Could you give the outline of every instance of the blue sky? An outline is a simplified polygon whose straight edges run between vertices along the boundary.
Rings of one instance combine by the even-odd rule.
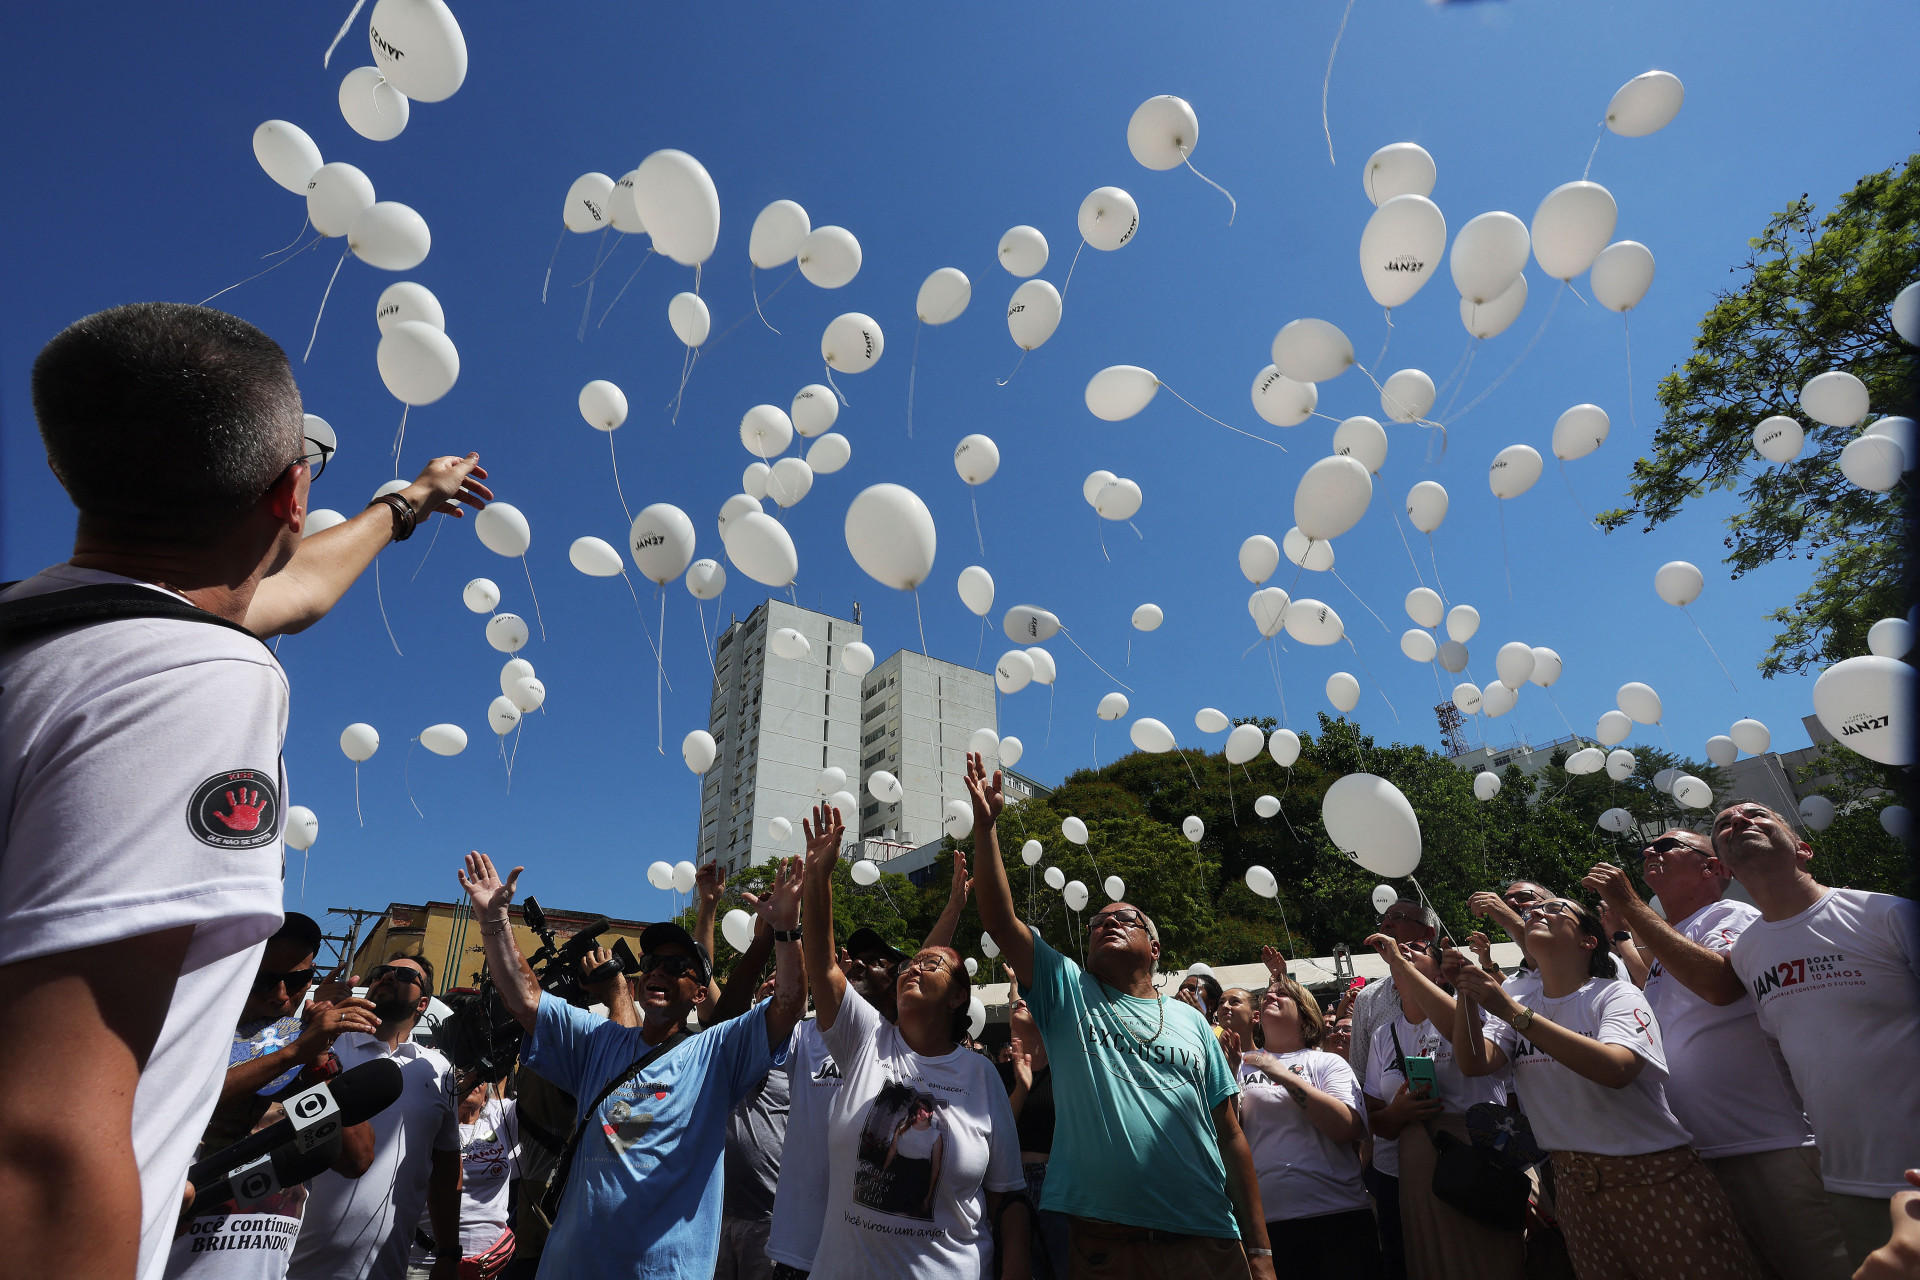
[[[603,438],[574,408],[585,380],[614,379],[634,406],[617,439],[630,503],[673,502],[693,517],[701,554],[722,557],[713,516],[740,482],[739,416],[820,379],[820,330],[841,311],[870,312],[888,335],[880,364],[842,383],[853,461],[784,517],[800,550],[799,603],[845,616],[857,599],[878,655],[916,643],[913,600],[867,579],[846,550],[840,522],[861,487],[894,480],[922,495],[940,527],[939,556],[921,602],[933,655],[972,662],[979,628],[952,588],[963,566],[985,563],[1006,605],[1047,606],[1189,746],[1197,707],[1280,715],[1234,559],[1242,538],[1287,531],[1297,477],[1328,450],[1332,422],[1270,429],[1253,414],[1247,391],[1282,323],[1311,315],[1342,325],[1369,364],[1386,331],[1357,271],[1364,160],[1379,145],[1416,140],[1435,156],[1449,232],[1488,209],[1530,217],[1545,192],[1580,175],[1608,97],[1633,74],[1659,66],[1686,82],[1686,107],[1661,134],[1603,138],[1591,172],[1621,206],[1616,234],[1651,246],[1659,276],[1632,320],[1632,406],[1621,317],[1566,296],[1525,364],[1451,431],[1451,449],[1430,464],[1416,429],[1397,426],[1369,516],[1336,545],[1340,574],[1389,624],[1384,631],[1340,584],[1308,574],[1295,590],[1335,605],[1384,699],[1344,646],[1281,653],[1289,723],[1311,729],[1333,670],[1361,676],[1360,722],[1377,737],[1437,744],[1435,676],[1399,655],[1403,595],[1418,582],[1389,515],[1416,480],[1438,479],[1453,501],[1433,544],[1448,596],[1482,611],[1472,670],[1485,682],[1505,640],[1555,647],[1567,667],[1553,694],[1582,733],[1630,679],[1661,691],[1671,745],[1689,753],[1744,714],[1769,723],[1777,750],[1804,745],[1811,679],[1760,680],[1768,613],[1805,584],[1799,560],[1730,582],[1718,556],[1729,499],[1717,495],[1652,535],[1592,531],[1553,466],[1547,439],[1562,409],[1593,400],[1613,416],[1608,443],[1566,472],[1587,511],[1615,504],[1657,418],[1654,381],[1686,356],[1694,325],[1771,211],[1805,191],[1821,204],[1912,149],[1909,113],[1871,109],[1877,73],[1912,64],[1917,30],[1905,4],[1861,2],[1816,22],[1788,3],[1356,3],[1332,75],[1330,165],[1318,98],[1341,6],[790,6],[456,5],[472,55],[466,86],[383,144],[350,133],[336,106],[340,77],[368,61],[364,13],[325,72],[319,57],[348,6],[268,7],[223,0],[190,6],[33,6],[15,15],[0,91],[14,131],[0,210],[13,251],[0,264],[0,420],[5,425],[2,571],[21,577],[68,555],[73,518],[33,432],[26,373],[40,344],[78,315],[130,300],[199,299],[250,274],[301,225],[303,205],[260,172],[248,142],[260,120],[289,118],[432,225],[432,256],[401,278],[348,261],[299,379],[309,408],[335,424],[343,450],[314,492],[315,505],[356,511],[383,479],[399,409],[374,372],[373,299],[394,278],[419,279],[440,297],[464,365],[457,388],[409,422],[406,474],[432,454],[479,449],[499,495],[527,511],[547,637],[527,647],[549,693],[521,740],[511,796],[483,716],[502,662],[458,597],[467,579],[486,574],[530,617],[525,577],[451,524],[416,579],[425,536],[383,556],[382,587],[402,658],[386,640],[370,575],[322,625],[281,645],[296,699],[286,752],[293,796],[322,818],[305,892],[306,909],[452,896],[457,857],[472,846],[531,866],[527,885],[549,903],[646,918],[669,907],[643,880],[647,862],[691,855],[698,793],[676,742],[705,721],[706,661],[690,595],[668,588],[666,756],[655,753],[654,664],[624,587],[571,570],[565,548],[584,533],[626,545]],[[620,174],[661,146],[699,156],[721,193],[721,241],[701,284],[715,327],[675,425],[665,410],[682,365],[664,310],[693,272],[654,258],[604,324],[575,341],[593,241],[569,235],[545,306],[539,292],[568,183],[587,169]],[[1002,318],[1016,281],[994,264],[1000,233],[1030,222],[1052,242],[1045,279],[1064,280],[1082,196],[1110,183],[1139,201],[1141,230],[1120,252],[1082,254],[1058,333],[1002,388],[1017,355]],[[866,264],[851,285],[829,293],[796,278],[765,310],[779,337],[752,316],[745,243],[755,213],[782,197],[859,236]],[[1101,726],[1092,707],[1113,685],[1060,644],[1050,746],[1043,689],[1003,699],[1000,727],[1028,744],[1022,769],[1047,779],[1127,750],[1125,724]],[[299,356],[338,248],[325,246],[221,298]],[[1240,212],[1188,172],[1142,169],[1124,144],[1133,107],[1160,92],[1191,100],[1202,124],[1193,163],[1236,195]],[[1397,313],[1385,371],[1416,366],[1443,380],[1468,346],[1445,273]],[[1230,434],[1164,395],[1132,421],[1101,423],[1081,399],[1088,377],[1111,363],[1143,364],[1207,412],[1282,440],[1286,454]],[[914,439],[904,423],[916,287],[940,266],[964,269],[976,291],[961,319],[921,335]],[[1682,614],[1654,597],[1653,570],[1671,558],[1699,563],[1708,584],[1694,610],[1739,683],[1732,689]],[[1531,263],[1528,310],[1475,358],[1463,404],[1511,363],[1538,327],[1554,290]],[[1099,524],[1079,488],[1096,467],[1136,479],[1146,492],[1138,530]],[[1542,482],[1498,512],[1485,472],[1499,448],[1524,441],[1550,457]],[[984,558],[950,451],[970,431],[994,437],[1004,462],[978,495]],[[1483,729],[1490,743],[1567,731],[1538,688]],[[361,771],[362,828],[338,732],[355,719],[377,725],[385,745]],[[403,790],[407,739],[445,719],[465,725],[474,745],[453,760],[415,751]],[[1321,387],[1322,412],[1380,416],[1377,393],[1355,371]],[[734,572],[722,607],[743,617],[765,594]],[[1155,634],[1132,633],[1128,616],[1148,600],[1168,616]],[[624,244],[600,281],[617,285],[642,255]]]

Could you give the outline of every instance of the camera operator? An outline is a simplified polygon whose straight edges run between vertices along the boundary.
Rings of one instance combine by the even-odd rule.
[[[470,852],[459,878],[479,919],[491,974],[507,1009],[531,1035],[524,1052],[524,1063],[582,1100],[584,1114],[572,1133],[541,1267],[548,1275],[590,1278],[711,1275],[721,1214],[721,1163],[728,1113],[766,1073],[784,1059],[784,1045],[805,1004],[799,945],[800,872],[797,860],[781,867],[766,898],[748,900],[775,935],[779,990],[773,1001],[693,1037],[680,1034],[688,1013],[707,1003],[710,961],[690,935],[675,924],[653,924],[642,934],[640,1026],[628,1028],[578,1009],[542,990],[514,942],[507,912],[521,868],[502,881],[487,855]]]

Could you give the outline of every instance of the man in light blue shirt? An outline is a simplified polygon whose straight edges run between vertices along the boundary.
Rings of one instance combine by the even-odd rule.
[[[778,983],[774,997],[750,1012],[691,1037],[680,1034],[688,1014],[706,1003],[711,975],[705,950],[677,924],[654,924],[642,934],[637,1027],[625,1027],[542,992],[512,937],[507,912],[521,867],[502,882],[487,855],[471,853],[460,876],[481,926],[489,967],[505,1008],[531,1034],[523,1055],[528,1066],[580,1100],[583,1120],[554,1224],[542,1254],[541,1276],[569,1280],[712,1280],[722,1205],[722,1159],[728,1113],[779,1062],[806,1000],[799,948],[800,869],[798,860],[780,868],[766,898],[745,897],[774,934]]]

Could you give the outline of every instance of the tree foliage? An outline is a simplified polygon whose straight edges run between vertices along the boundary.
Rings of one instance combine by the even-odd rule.
[[[1770,616],[1780,629],[1759,668],[1767,676],[1799,672],[1865,651],[1865,632],[1874,620],[1905,613],[1901,578],[1906,486],[1875,495],[1844,480],[1836,461],[1857,430],[1814,423],[1800,410],[1799,388],[1815,374],[1838,368],[1863,380],[1876,410],[1884,413],[1908,397],[1909,356],[1891,326],[1891,302],[1920,273],[1920,154],[1901,165],[1863,178],[1823,220],[1805,195],[1774,216],[1752,244],[1742,286],[1722,293],[1700,323],[1691,357],[1659,386],[1665,418],[1654,438],[1654,456],[1636,461],[1627,506],[1601,514],[1600,523],[1611,532],[1639,518],[1650,531],[1711,490],[1738,491],[1740,506],[1727,520],[1726,561],[1735,577],[1779,559],[1815,559],[1814,581],[1799,597]],[[1794,418],[1806,431],[1806,445],[1796,461],[1777,466],[1757,457],[1750,439],[1757,423],[1775,414]]]

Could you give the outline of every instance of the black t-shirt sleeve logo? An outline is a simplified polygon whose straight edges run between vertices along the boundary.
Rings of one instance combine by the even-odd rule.
[[[196,787],[187,809],[187,821],[192,834],[202,842],[216,847],[240,849],[261,847],[277,839],[280,812],[275,775],[244,769],[217,773]]]

